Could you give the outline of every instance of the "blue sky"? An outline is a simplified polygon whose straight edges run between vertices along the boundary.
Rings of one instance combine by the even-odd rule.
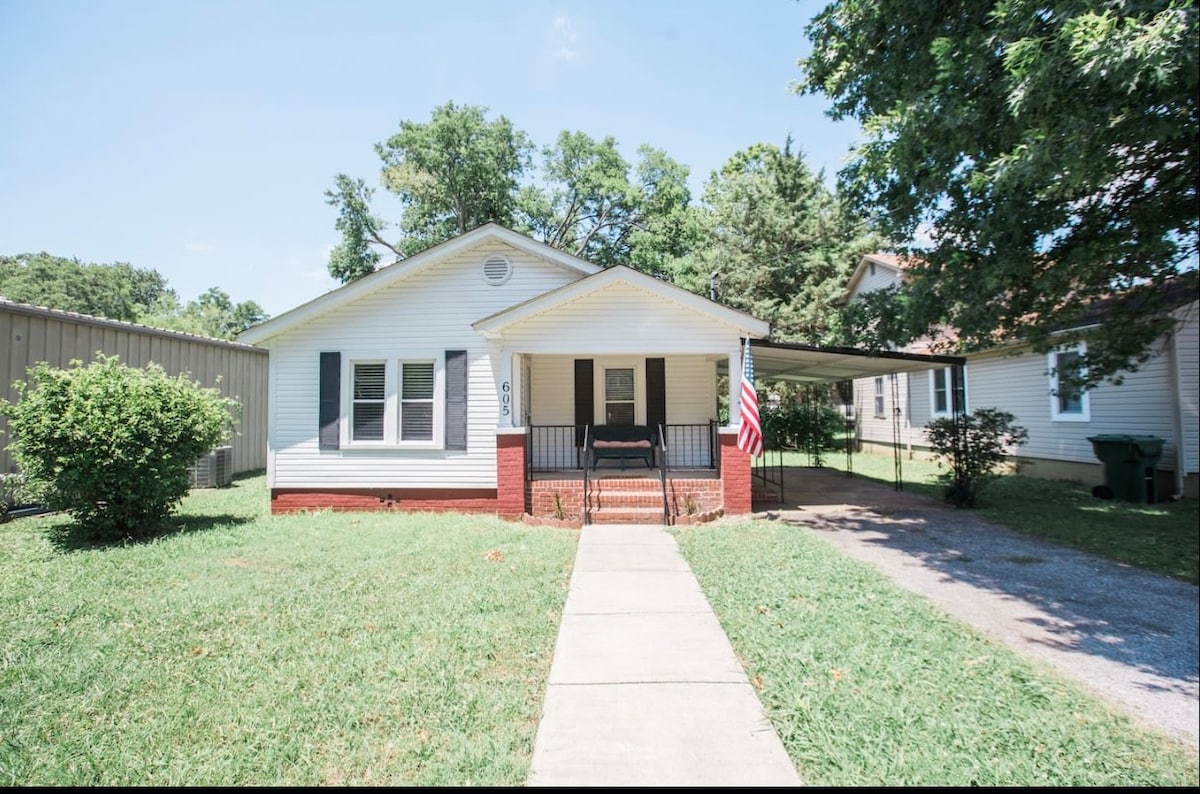
[[[790,94],[789,84],[801,76],[795,61],[808,51],[802,28],[825,3],[805,0],[545,2],[418,2],[217,0],[0,0],[0,255],[39,251],[96,262],[122,261],[161,272],[185,302],[216,285],[237,301],[255,300],[274,316],[338,286],[326,271],[326,252],[338,239],[324,194],[339,171],[378,185],[379,161],[373,149],[405,120],[427,121],[433,108],[448,101],[487,106],[490,119],[504,114],[539,146],[549,145],[563,128],[616,139],[631,162],[639,144],[651,144],[691,168],[693,192],[737,150],[760,141],[782,144],[789,133],[812,165],[831,178],[860,132],[853,123],[828,120],[824,98]],[[395,218],[395,207],[379,192],[378,214]]]

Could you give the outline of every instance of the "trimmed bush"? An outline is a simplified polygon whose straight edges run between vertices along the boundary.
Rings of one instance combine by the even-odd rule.
[[[1013,424],[1015,415],[992,408],[980,408],[972,413],[955,418],[949,417],[933,420],[926,426],[929,440],[939,467],[938,481],[944,486],[944,498],[957,507],[974,507],[989,481],[997,476],[1000,468],[1014,448],[1026,443],[1029,435],[1024,428]]]
[[[29,486],[40,489],[42,506],[71,513],[87,536],[106,540],[143,537],[158,530],[189,489],[188,468],[229,435],[241,409],[238,402],[221,397],[219,391],[190,381],[187,373],[171,377],[157,363],[136,369],[120,363],[119,358],[100,355],[88,367],[74,360],[66,370],[42,363],[28,370],[28,381],[14,384],[19,396],[17,403],[0,402],[0,412],[7,416],[12,440],[9,447]]]

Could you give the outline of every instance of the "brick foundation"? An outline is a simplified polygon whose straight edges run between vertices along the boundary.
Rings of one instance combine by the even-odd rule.
[[[276,514],[307,510],[330,510],[341,512],[386,510],[483,513],[496,513],[498,502],[496,489],[424,489],[402,488],[343,488],[333,489],[271,488],[271,513]]]

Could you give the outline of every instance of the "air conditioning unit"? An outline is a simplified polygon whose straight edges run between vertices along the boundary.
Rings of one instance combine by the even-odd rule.
[[[232,480],[233,468],[232,448],[227,446],[217,448],[198,460],[196,464],[189,469],[189,482],[191,488],[207,488],[224,487],[230,485]]]

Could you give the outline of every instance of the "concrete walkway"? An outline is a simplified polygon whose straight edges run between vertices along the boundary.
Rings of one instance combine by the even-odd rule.
[[[591,525],[582,530],[551,669],[528,782],[528,786],[796,786],[802,783],[704,594],[671,535],[661,526]]]

